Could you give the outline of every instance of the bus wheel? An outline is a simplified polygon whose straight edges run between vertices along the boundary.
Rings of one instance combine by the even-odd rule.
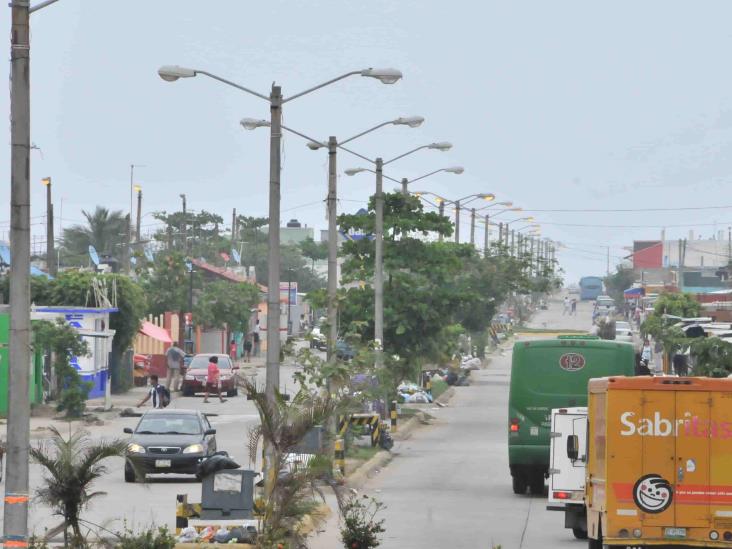
[[[573,533],[576,539],[581,539],[579,540],[587,539],[588,535],[586,530],[584,528],[576,527],[572,529]]]
[[[532,495],[542,495],[544,491],[544,475],[541,473],[533,473],[530,480],[530,491]]]
[[[512,476],[512,485],[514,494],[520,495],[524,495],[526,493],[527,485],[526,478],[522,475],[519,474]]]

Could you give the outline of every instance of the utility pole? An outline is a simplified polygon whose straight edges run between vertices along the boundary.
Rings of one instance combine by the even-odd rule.
[[[383,237],[384,215],[383,174],[383,159],[379,157],[375,159],[376,171],[375,220],[375,254],[374,277],[375,306],[374,315],[374,331],[375,343],[377,347],[376,354],[376,368],[383,367],[383,326],[384,320],[383,299],[384,295],[383,282]],[[385,406],[389,405],[386,400]]]
[[[535,245],[535,241],[534,237],[529,237],[530,254],[529,261],[529,272],[538,274],[538,270],[534,271]]]
[[[510,255],[516,257],[515,242],[515,231],[511,228],[510,235]]]
[[[183,252],[187,255],[188,250],[187,229],[187,211],[186,194],[181,194],[179,195],[182,200],[182,215],[181,226],[180,230],[182,239],[182,248]]]
[[[54,248],[54,219],[52,199],[51,177],[47,177],[41,180],[46,187],[47,209],[46,251],[46,257],[47,269],[50,276],[55,277],[57,274],[57,260]]]
[[[12,264],[10,271],[9,293],[10,313],[8,386],[7,451],[5,489],[4,522],[4,540],[9,547],[11,543],[27,548],[27,530],[29,487],[30,406],[29,397],[29,366],[31,362],[30,341],[30,97],[29,63],[30,59],[29,26],[29,0],[11,0],[11,33],[10,113],[11,131],[11,189],[10,210],[11,218],[10,241]]]
[[[475,208],[471,208],[471,221],[470,240],[470,244],[474,246],[475,244],[475,232],[476,214],[476,210]]]
[[[498,242],[502,248],[504,242],[504,237],[503,233],[504,231],[504,227],[503,222],[499,222],[499,231]]]
[[[122,252],[123,268],[125,273],[129,274],[131,270],[131,255],[130,251],[131,235],[131,227],[130,214],[126,214],[125,218],[126,222],[126,229]]]
[[[231,246],[233,250],[235,247],[236,237],[237,235],[236,208],[233,208],[232,216],[231,235]]]
[[[460,200],[455,203],[455,242],[459,244],[460,242]]]
[[[489,215],[487,214],[485,215],[484,238],[484,258],[488,257],[489,249]]]
[[[408,186],[409,180],[406,178],[402,178],[401,182],[402,190],[402,194],[406,195],[410,194],[408,192]]]
[[[328,266],[327,289],[327,314],[328,322],[327,361],[335,361],[336,353],[336,344],[338,331],[337,316],[337,298],[338,276],[337,255],[338,243],[337,220],[337,150],[338,144],[336,136],[330,136],[328,142],[328,190],[327,201],[328,223]]]
[[[606,273],[609,277],[610,273],[610,248],[608,245],[607,250],[607,258],[606,269]]]
[[[444,217],[445,204],[443,200],[440,200],[439,205],[439,213],[440,217]],[[440,233],[438,237],[438,242],[443,242],[443,235]]]
[[[142,189],[138,185],[137,190],[137,202],[136,225],[135,237],[138,249],[142,249],[142,245],[140,244],[141,238],[141,219],[142,197]]]

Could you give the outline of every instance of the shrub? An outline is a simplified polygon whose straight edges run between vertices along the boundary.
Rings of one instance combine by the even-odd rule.
[[[119,535],[119,542],[115,545],[115,549],[173,549],[176,544],[176,539],[168,530],[165,526],[155,528],[151,528],[137,533],[125,526],[125,532]]]
[[[384,519],[376,520],[376,515],[386,507],[374,498],[351,496],[343,505],[341,509],[343,524],[341,531],[341,539],[346,549],[371,549],[380,546],[379,535],[385,531],[383,527]]]

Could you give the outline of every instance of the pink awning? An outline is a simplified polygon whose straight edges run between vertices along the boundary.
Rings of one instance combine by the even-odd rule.
[[[173,341],[169,334],[167,330],[161,327],[157,326],[152,323],[147,321],[143,321],[141,326],[139,332],[156,340],[165,343],[172,343]]]

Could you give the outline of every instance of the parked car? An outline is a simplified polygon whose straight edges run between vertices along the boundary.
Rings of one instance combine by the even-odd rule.
[[[197,354],[192,359],[187,368],[182,385],[181,389],[184,396],[192,396],[197,393],[205,392],[209,360],[211,356],[217,356],[220,373],[221,391],[226,393],[230,397],[235,397],[238,393],[238,366],[233,363],[229,355],[223,354]]]
[[[310,333],[310,348],[313,349],[314,348],[323,351],[327,351],[327,340],[325,334],[322,333],[320,326],[314,326]]]
[[[632,328],[629,322],[623,321],[616,321],[615,328],[615,340],[629,342],[633,343],[633,333]]]
[[[144,479],[147,474],[197,474],[198,464],[205,458],[216,452],[216,430],[212,428],[206,416],[195,410],[165,409],[155,409],[144,413],[135,429],[125,428],[124,432],[131,435],[125,454],[124,478],[126,482],[134,482],[138,479]]]
[[[346,361],[352,360],[355,356],[355,351],[351,345],[344,340],[340,339],[336,343],[336,356],[340,359]]]
[[[598,313],[605,316],[615,314],[615,302],[610,296],[602,295],[597,297],[596,301],[596,305]]]

